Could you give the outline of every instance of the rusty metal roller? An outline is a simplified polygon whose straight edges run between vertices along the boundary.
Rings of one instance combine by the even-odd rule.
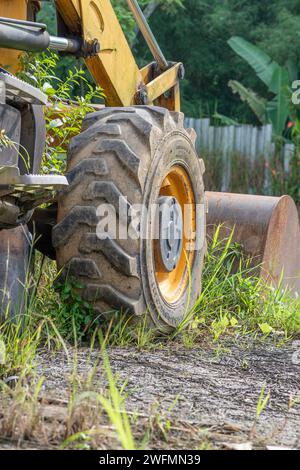
[[[258,274],[269,283],[277,287],[283,271],[283,286],[289,286],[295,293],[300,292],[300,231],[297,207],[291,197],[285,196],[279,198],[273,197],[211,192],[207,192],[208,206],[207,231],[210,239],[218,225],[222,223],[221,237],[227,237],[234,228],[233,241],[241,244],[244,253],[252,259],[252,265],[258,267]]]

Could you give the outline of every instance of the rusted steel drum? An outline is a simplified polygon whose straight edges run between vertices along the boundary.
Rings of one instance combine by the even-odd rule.
[[[293,199],[288,196],[278,197],[259,196],[227,193],[207,192],[208,206],[207,228],[208,238],[212,237],[217,225],[222,224],[220,236],[227,238],[234,228],[233,241],[240,244],[245,255],[251,257],[253,266],[257,266],[258,274],[264,279],[275,286],[279,284],[283,271],[283,286],[289,286],[295,293],[300,291],[300,232],[298,211]]]

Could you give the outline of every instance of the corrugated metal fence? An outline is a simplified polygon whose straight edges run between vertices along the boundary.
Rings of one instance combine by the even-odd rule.
[[[265,162],[264,186],[267,193],[270,186],[270,180],[269,165],[270,161],[275,154],[275,146],[272,140],[272,125],[265,125],[260,127],[256,127],[251,125],[229,126],[216,127],[211,125],[210,119],[203,119],[185,118],[185,128],[194,128],[197,134],[197,140],[196,145],[198,153],[204,155],[209,162],[209,157],[214,154],[219,153],[222,159],[222,176],[221,191],[228,191],[230,187],[231,173],[231,155],[234,154],[241,158],[246,159],[251,164],[255,164],[255,161],[263,158]],[[284,170],[287,174],[289,171],[290,161],[294,153],[294,145],[290,144],[286,144],[282,151]]]

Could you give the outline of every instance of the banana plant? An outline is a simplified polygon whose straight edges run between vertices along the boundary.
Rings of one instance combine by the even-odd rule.
[[[290,80],[288,68],[282,67],[258,47],[238,36],[234,36],[228,42],[229,46],[254,69],[259,79],[266,85],[268,89],[274,96],[271,100],[266,99],[259,96],[252,90],[248,89],[238,81],[230,80],[229,85],[234,93],[238,93],[241,99],[246,102],[262,124],[272,123],[275,134],[281,135],[285,129],[287,120],[289,116],[289,98]]]

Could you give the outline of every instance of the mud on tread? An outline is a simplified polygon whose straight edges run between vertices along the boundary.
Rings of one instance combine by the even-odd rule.
[[[120,179],[127,188],[134,187],[138,189],[133,192],[135,200],[130,200],[127,205],[141,203],[148,173],[155,150],[161,141],[171,132],[181,133],[185,139],[189,139],[188,134],[183,127],[183,113],[171,113],[167,110],[154,107],[139,106],[139,107],[104,109],[88,115],[83,122],[82,133],[72,139],[68,154],[67,171],[70,187],[60,195],[58,206],[58,222],[53,231],[53,243],[56,249],[58,268],[80,280],[85,286],[83,298],[94,304],[95,313],[103,312],[103,304],[111,310],[118,309],[140,316],[147,311],[140,262],[141,253],[138,241],[126,242],[119,240],[100,240],[96,235],[97,217],[96,210],[101,200],[117,205],[117,199],[121,197],[128,198],[120,189]],[[107,266],[104,271],[102,265]]]

